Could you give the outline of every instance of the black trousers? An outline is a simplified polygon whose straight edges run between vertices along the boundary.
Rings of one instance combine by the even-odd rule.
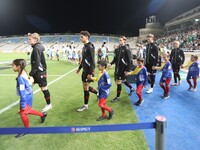
[[[181,80],[179,72],[180,70],[180,65],[178,64],[172,64],[172,68],[174,75],[174,82],[177,83],[177,77],[179,81]]]

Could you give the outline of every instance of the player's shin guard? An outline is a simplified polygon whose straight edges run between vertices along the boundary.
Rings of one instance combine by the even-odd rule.
[[[90,97],[89,91],[84,91],[84,104],[87,105],[89,100],[89,95]]]
[[[177,72],[174,72],[174,82],[177,83]]]
[[[122,83],[126,84],[125,85],[131,89],[132,89],[132,87],[130,83],[126,81]]]
[[[44,97],[46,101],[47,104],[50,104],[51,103],[50,98],[50,93],[48,89],[44,91],[42,91],[44,95]]]
[[[155,83],[155,75],[153,74],[154,75],[150,75],[151,83],[150,81],[151,88],[153,88]]]
[[[97,94],[97,92],[93,87],[89,86],[89,92],[91,92],[95,94]]]
[[[177,76],[178,80],[181,81],[180,75],[178,71]]]
[[[121,88],[121,84],[117,84],[117,97],[120,97],[122,86]]]

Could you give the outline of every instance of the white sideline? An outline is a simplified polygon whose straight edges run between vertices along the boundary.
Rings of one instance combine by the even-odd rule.
[[[17,100],[17,101],[0,110],[0,114],[1,114],[6,111],[13,107],[19,103],[19,100]],[[59,77],[48,84],[48,86],[54,83],[62,78],[67,75],[76,70],[78,68],[74,68],[74,69]],[[42,89],[40,89],[40,88],[36,90],[32,93],[34,94],[40,91]]]
[[[6,76],[16,76],[16,74],[0,74],[0,76],[4,77],[4,76],[8,77]],[[63,75],[47,75],[50,76],[54,76],[52,77],[56,76],[55,77],[57,76],[58,77]]]

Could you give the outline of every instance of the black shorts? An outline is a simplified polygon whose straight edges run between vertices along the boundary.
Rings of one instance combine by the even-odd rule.
[[[38,84],[40,88],[41,87],[46,87],[47,85],[47,76],[46,71],[44,72],[38,72],[33,76],[34,80],[34,83]]]
[[[179,73],[180,69],[180,65],[178,64],[172,64],[172,69],[174,73]]]
[[[83,71],[82,74],[81,78],[82,76],[82,82],[93,82],[93,80],[88,80],[87,77],[88,75],[92,75],[93,78],[94,76],[94,72],[91,73],[93,74]]]
[[[145,66],[147,70],[148,75],[155,75],[157,70],[153,70],[152,67],[154,65],[148,65],[146,64]]]
[[[115,72],[115,80],[125,80],[126,78],[125,74],[124,73],[125,70],[124,69],[122,70],[118,70],[118,72]]]

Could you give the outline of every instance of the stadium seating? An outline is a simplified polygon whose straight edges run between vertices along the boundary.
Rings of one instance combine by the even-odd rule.
[[[8,37],[2,38],[0,38],[0,51],[3,52],[15,52],[13,51],[20,52],[27,52],[30,47],[28,44],[27,37],[23,36],[19,36],[21,37],[12,37],[6,38]],[[62,35],[58,34],[56,35],[42,35],[41,38],[41,42],[45,45],[43,46],[47,47],[57,46],[55,47],[67,46],[65,45],[72,43],[70,42],[74,42],[75,45],[81,45],[80,41],[80,37],[79,34],[71,35]],[[113,45],[117,45],[118,43],[118,37],[102,36],[97,35],[93,36],[93,34],[90,39],[90,40],[95,46],[97,50],[103,43],[104,42],[108,43],[108,48],[111,50],[113,50]]]

